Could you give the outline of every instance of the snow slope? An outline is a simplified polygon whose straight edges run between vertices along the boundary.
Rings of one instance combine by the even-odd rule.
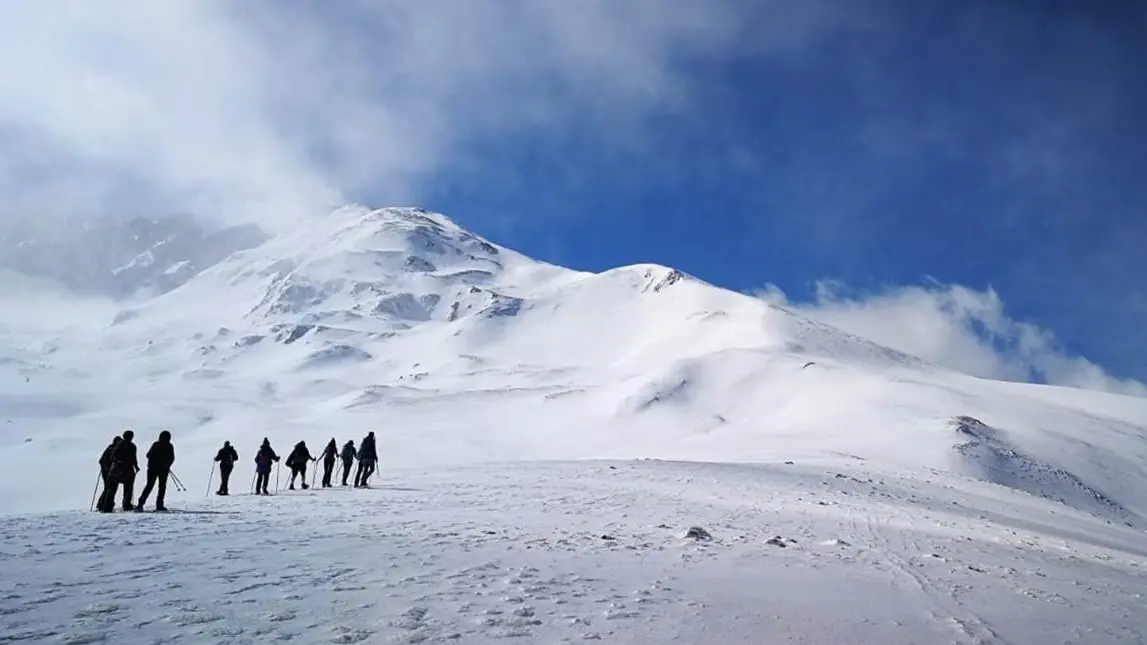
[[[185,481],[197,488],[204,486],[210,457],[225,438],[238,446],[245,466],[263,435],[282,448],[307,438],[316,449],[331,437],[360,439],[369,429],[378,431],[384,468],[525,459],[655,458],[750,462],[786,460],[861,461],[877,472],[944,470],[1057,499],[1114,521],[1143,527],[1147,513],[1147,400],[1093,392],[982,380],[949,371],[662,266],[640,265],[591,274],[540,263],[466,231],[444,216],[417,210],[346,207],[205,270],[181,287],[114,316],[59,316],[68,327],[5,324],[2,337],[6,364],[0,366],[5,421],[0,469],[64,472],[29,495],[17,477],[0,482],[0,513],[84,507],[95,458],[113,434],[134,426],[144,450],[161,428],[172,429]],[[971,448],[957,418],[984,424],[979,449]]]
[[[804,642],[1136,642],[1142,630],[1142,562],[1147,549],[1147,400],[1066,388],[989,381],[955,373],[665,267],[640,264],[592,274],[540,263],[465,230],[444,216],[417,210],[347,207],[216,263],[175,289],[124,310],[107,301],[66,298],[10,273],[0,277],[0,513],[8,515],[0,542],[0,639],[153,642],[176,633],[232,643],[291,637],[303,642],[355,642],[380,636],[413,642],[485,642],[512,635],[542,643],[598,636],[609,642],[758,642],[770,636]],[[272,498],[205,499],[214,451],[229,439],[241,454],[232,490],[249,485],[255,446],[267,436],[283,455],[301,438],[317,453],[330,438],[359,440],[371,429],[378,435],[383,483],[381,490],[298,492]],[[166,516],[88,514],[100,450],[125,427],[134,427],[142,454],[162,428],[173,431],[177,472],[191,491],[169,491],[169,505],[188,512]],[[93,599],[87,589],[108,575],[122,583],[109,598]],[[678,536],[693,523],[707,527],[714,540],[697,543]],[[691,463],[631,462],[642,457]]]
[[[829,643],[837,645],[884,643],[1031,644],[1143,642],[1147,547],[1140,532],[1111,525],[1053,502],[1008,494],[1006,489],[964,480],[871,477],[861,469],[829,469],[803,464],[758,466],[640,461],[489,465],[387,475],[370,490],[341,489],[203,501],[197,492],[180,503],[182,512],[104,515],[76,511],[8,519],[0,529],[0,639],[6,642],[123,643],[191,642],[262,643],[277,639],[298,643]],[[684,538],[694,525],[702,539]]]

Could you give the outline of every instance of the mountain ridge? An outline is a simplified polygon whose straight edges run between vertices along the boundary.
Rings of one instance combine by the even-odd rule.
[[[1050,496],[1115,521],[1147,525],[1147,484],[1138,465],[1147,460],[1147,400],[985,380],[957,373],[661,265],[638,264],[591,273],[538,262],[423,209],[350,206],[304,222],[293,231],[232,254],[176,287],[84,328],[81,320],[58,332],[40,329],[6,333],[8,363],[0,362],[0,384],[14,394],[1,400],[21,434],[5,434],[0,466],[56,463],[52,446],[75,446],[66,459],[87,464],[110,434],[130,425],[145,435],[159,427],[174,429],[182,454],[206,461],[224,439],[242,443],[268,436],[277,443],[378,429],[385,468],[495,461],[650,457],[725,462],[804,460],[862,462],[875,471],[942,471],[1011,485],[1017,492]],[[45,491],[43,499],[21,502],[15,489],[1,492],[13,509],[76,503],[77,482],[64,479]],[[972,417],[992,429],[974,451],[952,422]],[[1091,507],[1078,490],[1092,491],[1113,503]],[[77,434],[77,427],[104,428],[100,435]]]

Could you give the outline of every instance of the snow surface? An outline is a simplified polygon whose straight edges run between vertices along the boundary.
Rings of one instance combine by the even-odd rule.
[[[641,461],[490,465],[385,474],[370,491],[339,488],[201,501],[200,490],[185,494],[179,512],[106,515],[78,512],[10,518],[0,530],[0,639],[37,642],[156,642],[431,643],[568,642],[665,643],[1117,643],[1143,642],[1147,552],[1141,534],[1040,499],[1015,496],[993,485],[906,477],[871,478],[863,469],[827,469],[799,464],[762,466]],[[693,525],[710,535],[709,541],[683,537]]]
[[[46,292],[10,273],[0,277],[0,513],[8,515],[0,545],[0,639],[151,642],[184,633],[197,642],[408,640],[478,642],[516,634],[541,643],[598,636],[607,642],[832,642],[1083,643],[1138,642],[1147,627],[1142,566],[1147,547],[1147,399],[1066,388],[990,381],[956,373],[662,266],[636,265],[594,274],[540,263],[466,231],[442,215],[411,209],[346,207],[218,263],[175,289],[127,309]],[[264,436],[284,455],[301,438],[317,453],[330,438],[359,441],[370,430],[377,432],[383,481],[372,491],[307,491],[266,498],[203,499],[213,454],[228,439],[241,454],[231,487],[240,491],[252,476],[252,453]],[[177,472],[191,492],[168,491],[169,504],[186,514],[88,514],[99,453],[125,427],[135,428],[141,456],[161,429],[173,431]],[[712,534],[711,542],[680,538],[694,524]],[[91,595],[108,575],[119,581],[110,595]]]

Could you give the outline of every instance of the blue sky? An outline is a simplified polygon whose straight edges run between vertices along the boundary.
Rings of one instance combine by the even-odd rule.
[[[888,13],[891,25],[854,31],[810,50],[798,62],[767,59],[712,61],[690,69],[688,81],[697,108],[686,113],[651,110],[645,124],[651,136],[635,151],[592,132],[593,118],[573,113],[558,132],[484,145],[478,153],[490,169],[446,174],[428,202],[538,257],[591,270],[642,260],[670,264],[732,289],[751,290],[771,281],[799,300],[812,298],[816,279],[834,279],[865,292],[933,279],[980,289],[993,288],[1006,300],[1009,314],[1053,328],[1067,349],[1089,356],[1121,374],[1147,379],[1147,151],[1146,14],[1142,7],[1032,1],[1028,3],[940,3]],[[482,221],[502,213],[529,213],[532,219],[500,227]]]
[[[0,65],[27,70],[0,82],[0,136],[8,150],[0,171],[8,209],[75,213],[193,211],[280,225],[342,201],[423,205],[531,256],[587,270],[646,261],[675,266],[721,286],[751,292],[892,343],[911,335],[907,350],[979,374],[1140,392],[1119,379],[1147,380],[1147,155],[1147,8],[1135,2],[833,2],[617,0],[464,3],[300,2],[287,4],[174,2],[153,9],[113,1],[97,7],[2,7],[8,30]],[[969,342],[985,354],[968,363]]]

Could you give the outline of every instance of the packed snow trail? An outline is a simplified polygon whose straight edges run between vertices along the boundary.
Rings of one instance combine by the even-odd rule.
[[[192,501],[188,493],[170,493],[171,513],[63,513],[8,517],[0,532],[0,642],[216,643],[494,642],[727,643],[1142,643],[1147,547],[1143,534],[1028,495],[970,480],[914,477],[879,477],[811,464],[748,466],[642,461],[499,465],[382,475],[371,489],[334,488]],[[711,539],[683,537],[691,526],[700,526]]]

